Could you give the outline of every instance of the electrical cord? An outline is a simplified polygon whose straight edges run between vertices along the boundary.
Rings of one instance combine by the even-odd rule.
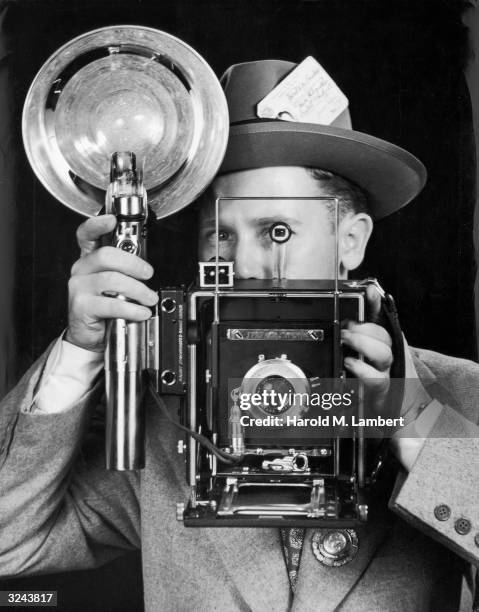
[[[242,455],[234,456],[220,449],[216,446],[206,437],[182,425],[173,419],[169,413],[163,400],[158,393],[154,382],[150,376],[148,386],[149,392],[155,403],[160,409],[166,418],[177,427],[193,438],[217,457],[221,462],[231,465],[238,463],[243,457]]]

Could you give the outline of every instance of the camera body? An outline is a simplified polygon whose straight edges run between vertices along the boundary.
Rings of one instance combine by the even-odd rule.
[[[232,460],[226,463],[190,435],[179,443],[180,452],[186,452],[186,474],[191,496],[186,504],[178,506],[178,516],[188,526],[297,526],[350,527],[367,518],[364,490],[367,484],[366,448],[361,428],[350,429],[340,416],[346,411],[361,415],[363,400],[362,388],[358,380],[347,376],[343,368],[344,354],[340,339],[341,323],[348,319],[364,322],[367,283],[348,281],[241,280],[232,284],[227,262],[220,262],[216,279],[216,264],[200,263],[202,278],[201,287],[164,289],[160,291],[159,314],[150,324],[156,328],[159,350],[156,354],[157,390],[162,395],[181,395],[181,423],[191,431],[199,432]],[[212,268],[216,286],[207,281]]]

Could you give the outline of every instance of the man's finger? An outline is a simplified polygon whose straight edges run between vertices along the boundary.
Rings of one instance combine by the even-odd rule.
[[[147,306],[154,306],[158,301],[158,294],[150,289],[143,283],[129,276],[116,272],[109,271],[99,273],[94,276],[95,289],[97,295],[103,295],[104,291],[111,292],[116,292],[130,299]]]
[[[85,275],[77,274],[71,277],[69,281],[69,292],[72,297],[79,294],[100,296],[105,294],[105,292],[119,294],[129,299],[150,307],[155,305],[158,301],[158,294],[150,289],[143,283],[131,277],[117,272],[110,271],[94,274],[89,274]]]
[[[367,402],[366,407],[370,406],[378,413],[382,413],[384,408],[384,402],[387,396],[390,384],[390,379],[388,375],[377,371],[373,366],[353,357],[347,357],[344,361],[345,366],[355,377],[363,382],[366,394],[365,398]]]
[[[100,238],[114,229],[116,225],[116,217],[110,214],[108,215],[101,215],[97,217],[93,217],[88,219],[77,228],[77,239],[81,252],[81,256],[86,255],[96,249],[100,246]]]
[[[353,333],[369,336],[378,340],[388,345],[388,346],[392,346],[392,340],[390,335],[383,327],[373,323],[357,323],[353,321],[348,321],[345,329]]]
[[[91,274],[110,271],[120,272],[126,275],[142,280],[150,279],[153,274],[153,269],[151,265],[137,256],[113,247],[102,247],[82,257],[73,264],[72,271],[72,275],[84,274]]]
[[[111,297],[89,296],[82,296],[78,298],[78,303],[76,307],[76,312],[80,315],[96,320],[103,319],[115,319],[119,318],[138,322],[146,320],[150,318],[152,313],[150,309],[144,306],[116,298]]]
[[[344,365],[354,376],[362,381],[370,391],[378,392],[384,392],[388,390],[390,382],[390,378],[385,374],[378,371],[371,365],[359,359],[351,357],[346,357],[344,361]]]
[[[343,344],[365,357],[369,361],[372,366],[381,372],[387,371],[393,363],[393,358],[390,346],[379,340],[370,336],[357,333],[353,333],[347,330],[341,330],[341,339]]]

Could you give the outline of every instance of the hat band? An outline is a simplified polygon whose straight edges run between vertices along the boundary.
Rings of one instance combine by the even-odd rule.
[[[245,125],[243,124],[264,123],[268,123],[274,122],[281,121],[280,119],[272,118],[253,118],[251,119],[246,119],[238,121],[231,122],[230,125],[231,127],[236,126]]]

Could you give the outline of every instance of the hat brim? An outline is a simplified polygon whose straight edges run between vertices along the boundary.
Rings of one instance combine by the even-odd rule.
[[[413,155],[399,147],[375,137],[352,130],[312,124],[278,121],[254,122],[231,126],[226,153],[219,174],[242,170],[274,166],[300,166],[320,168],[339,175],[354,182],[364,190],[368,199],[371,214],[374,219],[380,219],[400,209],[420,193],[426,181],[427,173],[423,164]]]

